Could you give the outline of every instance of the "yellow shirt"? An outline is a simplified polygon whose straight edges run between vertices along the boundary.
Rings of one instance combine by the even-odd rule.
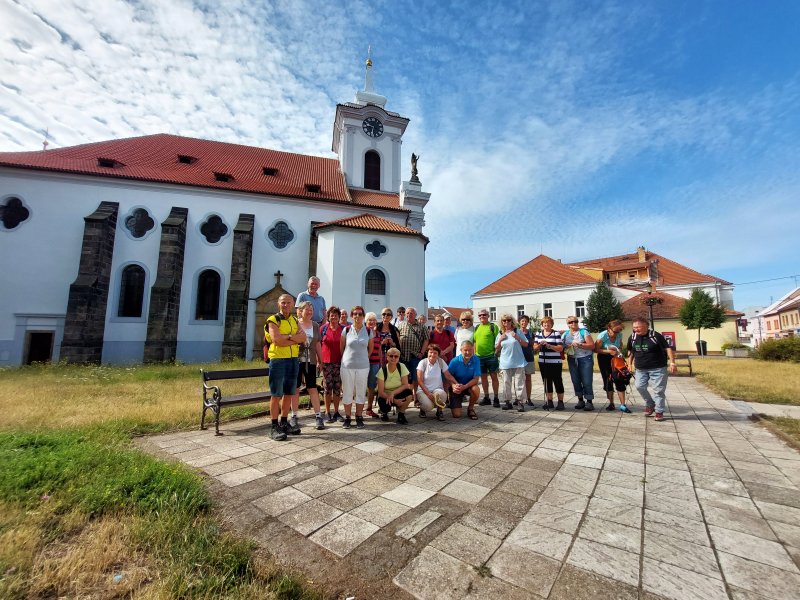
[[[286,335],[293,335],[297,333],[299,329],[299,325],[295,316],[284,317],[279,313],[269,317],[265,325],[265,335],[268,335],[269,325],[270,322],[276,324],[280,333]],[[281,346],[271,343],[269,349],[268,355],[270,360],[276,359],[295,358],[299,356],[299,344],[292,344],[288,346]]]

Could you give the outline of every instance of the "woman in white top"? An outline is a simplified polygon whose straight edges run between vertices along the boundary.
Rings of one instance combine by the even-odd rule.
[[[456,342],[455,344],[456,356],[461,355],[461,346],[464,341],[474,342],[473,312],[469,311],[463,311],[460,316],[460,325],[456,332]]]
[[[346,327],[342,334],[340,345],[342,351],[341,376],[342,382],[343,402],[345,410],[344,428],[350,428],[352,404],[355,399],[356,405],[356,427],[360,428],[364,427],[362,412],[366,401],[366,393],[369,370],[369,357],[371,353],[375,334],[365,325],[365,312],[363,306],[356,306],[351,309],[350,315],[353,320],[353,324]]]
[[[456,383],[448,371],[448,366],[444,360],[440,358],[440,347],[436,344],[429,344],[427,350],[427,359],[420,362],[417,368],[418,389],[416,393],[417,400],[420,404],[419,417],[424,418],[427,412],[436,407],[436,420],[444,421],[443,409],[446,405],[447,395],[445,391],[445,379],[451,385]]]
[[[513,408],[512,403],[512,398],[518,406],[518,412],[525,412],[525,372],[526,360],[522,348],[528,346],[528,341],[524,334],[517,329],[515,320],[512,315],[507,313],[501,315],[501,332],[495,337],[495,349],[499,354],[499,368],[503,384],[503,392],[505,403],[502,410],[509,410]]]
[[[324,422],[320,410],[320,400],[317,385],[317,364],[322,365],[321,352],[320,333],[319,326],[312,320],[314,308],[310,300],[299,303],[299,313],[298,325],[306,334],[306,342],[300,345],[299,356],[299,365],[297,391],[292,399],[292,420],[297,424],[299,406],[300,388],[304,383],[315,413],[316,429],[321,430],[325,428]]]

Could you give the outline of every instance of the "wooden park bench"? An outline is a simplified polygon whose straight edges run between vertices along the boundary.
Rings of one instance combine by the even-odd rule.
[[[220,412],[223,407],[258,403],[271,401],[271,397],[266,380],[269,374],[269,367],[260,368],[220,370],[208,371],[201,368],[203,404],[200,429],[205,430],[205,418],[207,410],[212,410],[215,416],[215,427],[216,435],[222,435],[219,431]],[[230,380],[257,377],[264,378],[265,391],[250,393],[224,396],[220,385],[209,385],[208,382],[217,382],[223,380]]]
[[[676,367],[680,368],[683,367],[688,367],[688,375],[691,376],[693,375],[691,358],[689,354],[675,354]]]

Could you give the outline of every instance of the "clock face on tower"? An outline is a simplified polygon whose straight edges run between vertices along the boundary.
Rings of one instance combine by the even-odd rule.
[[[365,134],[370,137],[376,138],[380,137],[383,133],[383,125],[378,118],[374,117],[367,117],[362,123],[362,128]]]

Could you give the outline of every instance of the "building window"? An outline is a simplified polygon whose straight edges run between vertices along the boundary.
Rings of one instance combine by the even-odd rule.
[[[581,319],[585,318],[586,314],[585,303],[582,301],[575,301],[575,316]]]
[[[553,317],[553,314],[552,303],[544,303],[543,306],[543,316],[546,317]]]
[[[281,250],[286,248],[294,239],[295,235],[288,225],[285,221],[278,221],[273,227],[268,230],[267,238],[273,243],[275,248]]]
[[[27,220],[30,216],[30,212],[23,204],[22,200],[17,197],[9,197],[3,205],[0,205],[0,221],[6,230],[13,230],[23,222]]]
[[[767,327],[767,330],[770,331],[771,329],[771,321],[768,320],[766,323]]]
[[[371,254],[375,258],[379,258],[387,252],[387,247],[378,240],[374,240],[365,246],[366,251]]]
[[[220,216],[216,215],[212,215],[201,225],[200,230],[201,233],[209,244],[217,244],[221,239],[227,235],[229,229]]]
[[[128,266],[122,271],[118,307],[118,317],[140,318],[142,315],[143,304],[145,289],[145,271],[141,266],[133,264]]]
[[[146,209],[142,208],[138,208],[133,211],[125,218],[124,225],[133,238],[140,239],[155,227],[155,222]]]
[[[489,307],[489,319],[492,323],[493,322],[497,320],[497,316],[496,307]]]
[[[628,279],[636,279],[638,274],[638,271],[628,271],[627,273]]]
[[[365,280],[365,295],[386,295],[386,281],[385,274],[379,269],[372,269],[366,273]]]
[[[198,278],[195,320],[208,320],[212,321],[219,320],[219,305],[221,281],[220,276],[216,271],[209,269],[200,273]]]
[[[376,190],[380,190],[381,178],[381,160],[380,156],[376,151],[370,150],[365,154],[364,161],[364,188]]]
[[[524,305],[517,305],[517,319],[518,319],[525,314],[524,307]]]

